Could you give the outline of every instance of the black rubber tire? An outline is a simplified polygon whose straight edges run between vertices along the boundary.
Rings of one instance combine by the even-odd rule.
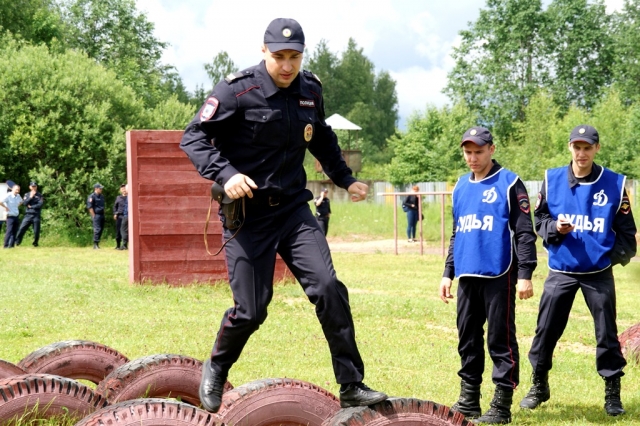
[[[97,384],[111,372],[119,366],[127,362],[128,358],[115,350],[99,343],[82,340],[70,340],[53,343],[34,351],[19,362],[18,366],[30,373],[52,374],[75,379],[84,379]]]
[[[357,407],[340,410],[330,419],[324,422],[321,426],[385,426],[394,425],[417,426],[447,426],[451,425],[462,426],[473,425],[461,413],[452,411],[448,407],[433,402],[411,398],[392,398],[370,407]]]
[[[70,416],[81,418],[107,405],[107,401],[94,393],[92,389],[72,379],[46,374],[25,374],[0,380],[0,424],[6,424],[15,417],[44,418],[55,416]]]
[[[156,399],[148,398],[125,401],[102,409],[86,417],[74,426],[188,426],[192,425],[205,426],[222,426],[218,416],[188,404],[164,399]]]
[[[634,341],[640,339],[640,322],[630,327],[619,335],[618,337],[623,355],[627,358],[630,344]]]
[[[158,354],[140,358],[129,362],[119,367],[97,385],[96,391],[111,403],[141,398],[175,398],[196,406],[200,405],[198,392],[202,374],[202,362],[196,359],[182,355],[168,354]],[[234,388],[228,381],[225,385],[225,391]]]
[[[12,377],[18,375],[23,375],[27,373],[20,367],[14,364],[4,360],[0,360],[0,379]]]
[[[338,399],[331,393],[311,383],[293,379],[264,379],[251,382],[238,387],[223,394],[221,407],[218,414],[225,424],[239,426],[320,426],[324,420],[334,415],[340,408]]]

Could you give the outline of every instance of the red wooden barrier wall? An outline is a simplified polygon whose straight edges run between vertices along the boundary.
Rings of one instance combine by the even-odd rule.
[[[129,274],[130,282],[144,282],[177,284],[186,284],[196,282],[210,282],[228,279],[224,253],[214,257],[206,253],[203,234],[210,197],[211,181],[202,178],[179,146],[183,131],[156,131],[134,130],[126,132],[127,150],[127,166],[129,189]],[[222,227],[217,215],[218,207],[214,201],[207,235],[209,250],[214,254],[222,244]],[[279,257],[276,264],[275,279],[291,276],[283,261]]]

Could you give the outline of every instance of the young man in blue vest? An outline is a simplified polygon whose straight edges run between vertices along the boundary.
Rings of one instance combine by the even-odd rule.
[[[580,289],[594,319],[597,345],[596,354],[596,369],[605,382],[605,410],[611,417],[625,413],[620,398],[620,381],[626,362],[622,355],[617,335],[615,287],[612,266],[617,264],[626,265],[636,253],[636,228],[625,188],[625,177],[594,163],[594,157],[600,149],[598,132],[592,126],[580,125],[571,131],[569,144],[572,160],[568,166],[547,170],[535,209],[535,226],[548,252],[549,274],[545,282],[540,304],[536,332],[529,355],[533,370],[531,389],[519,405],[523,408],[534,409],[550,398],[548,373],[552,366],[553,351],[566,326],[576,293]]]
[[[525,186],[518,176],[491,159],[495,149],[491,133],[483,127],[473,127],[464,133],[461,144],[465,160],[471,171],[460,178],[453,191],[453,211],[454,227],[440,287],[440,297],[446,304],[452,296],[450,292],[453,278],[458,278],[457,303],[458,351],[461,358],[461,368],[458,373],[461,378],[461,391],[459,400],[451,408],[480,423],[495,424],[510,424],[513,393],[519,382],[519,356],[515,325],[515,297],[527,299],[533,296],[532,275],[537,265],[535,242],[536,238],[531,217],[529,199]],[[480,390],[485,359],[484,344],[484,323],[488,322],[487,345],[494,365],[492,377],[496,388],[489,410],[481,417]]]

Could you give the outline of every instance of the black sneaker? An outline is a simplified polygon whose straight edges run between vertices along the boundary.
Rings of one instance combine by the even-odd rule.
[[[202,373],[202,378],[199,389],[200,402],[205,410],[210,412],[215,413],[219,410],[221,404],[221,400],[226,380],[226,375],[216,373],[211,366],[211,361],[209,357],[203,364]]]
[[[362,382],[353,382],[341,386],[340,395],[340,402],[341,408],[355,407],[360,406],[369,406],[383,401],[388,398],[386,394],[371,389]]]

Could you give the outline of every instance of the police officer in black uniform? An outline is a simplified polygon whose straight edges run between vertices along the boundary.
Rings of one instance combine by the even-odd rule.
[[[595,323],[597,371],[605,381],[605,409],[608,415],[615,416],[625,413],[620,398],[620,382],[626,362],[622,354],[617,334],[615,285],[612,266],[617,264],[626,265],[637,252],[636,227],[625,187],[625,177],[594,163],[595,156],[600,149],[599,135],[596,129],[587,125],[578,125],[570,134],[569,146],[573,159],[568,166],[547,170],[535,209],[535,226],[549,254],[549,274],[545,282],[540,304],[536,333],[528,356],[533,368],[531,389],[519,406],[533,410],[551,397],[547,374],[552,367],[553,351],[566,326],[576,293],[581,290]]]
[[[273,292],[273,279],[276,255],[280,255],[302,286],[309,299],[314,305],[330,349],[336,380],[341,385],[340,398],[343,407],[375,404],[387,396],[363,385],[364,365],[355,342],[355,332],[346,287],[336,276],[327,242],[308,204],[314,195],[307,189],[303,160],[307,149],[319,160],[328,176],[339,186],[348,190],[353,201],[365,200],[368,186],[356,180],[342,158],[336,135],[326,123],[321,83],[312,73],[300,70],[304,45],[304,33],[296,20],[279,18],[270,23],[265,33],[263,47],[264,59],[260,64],[231,75],[217,84],[197,115],[187,127],[180,145],[202,176],[222,185],[227,195],[246,204],[244,222],[239,231],[225,228],[223,234],[228,241],[226,255],[230,284],[235,305],[225,313],[210,356],[204,363],[200,394],[201,403],[209,411],[216,412],[220,406],[223,387],[229,370],[239,357],[246,342],[265,320]]]
[[[127,191],[126,184],[122,184],[120,187],[120,195],[117,196],[113,207],[113,216],[115,221],[116,233],[116,250],[121,250],[122,234],[121,230],[124,211],[124,206],[126,201],[127,195]]]
[[[105,221],[105,200],[102,194],[103,187],[99,182],[94,185],[94,192],[87,198],[87,208],[92,218],[93,228],[93,249],[100,249],[99,244],[103,230]]]
[[[316,208],[316,216],[325,236],[328,234],[329,222],[330,216],[331,214],[330,201],[328,197],[328,188],[323,188],[320,195],[313,200]]]
[[[459,399],[451,408],[480,423],[495,424],[510,423],[513,392],[519,382],[519,355],[515,324],[515,298],[527,299],[533,296],[532,275],[537,265],[536,238],[531,217],[528,193],[519,177],[491,159],[495,149],[491,133],[484,127],[473,127],[463,134],[461,144],[465,160],[471,171],[459,179],[453,191],[453,230],[440,289],[440,297],[446,304],[452,296],[450,290],[454,277],[458,278],[457,326],[459,337],[458,351],[461,358],[461,367],[458,373],[461,379],[461,390]],[[494,367],[492,377],[496,388],[489,410],[481,416],[480,395],[485,356],[484,345],[484,323],[488,323],[487,344]]]
[[[25,234],[29,227],[33,224],[33,231],[34,235],[33,246],[38,248],[40,234],[41,218],[41,211],[44,201],[42,194],[37,191],[38,187],[37,183],[34,180],[29,183],[30,193],[25,194],[23,204],[26,208],[25,215],[21,223],[16,239],[16,244],[20,245]]]

